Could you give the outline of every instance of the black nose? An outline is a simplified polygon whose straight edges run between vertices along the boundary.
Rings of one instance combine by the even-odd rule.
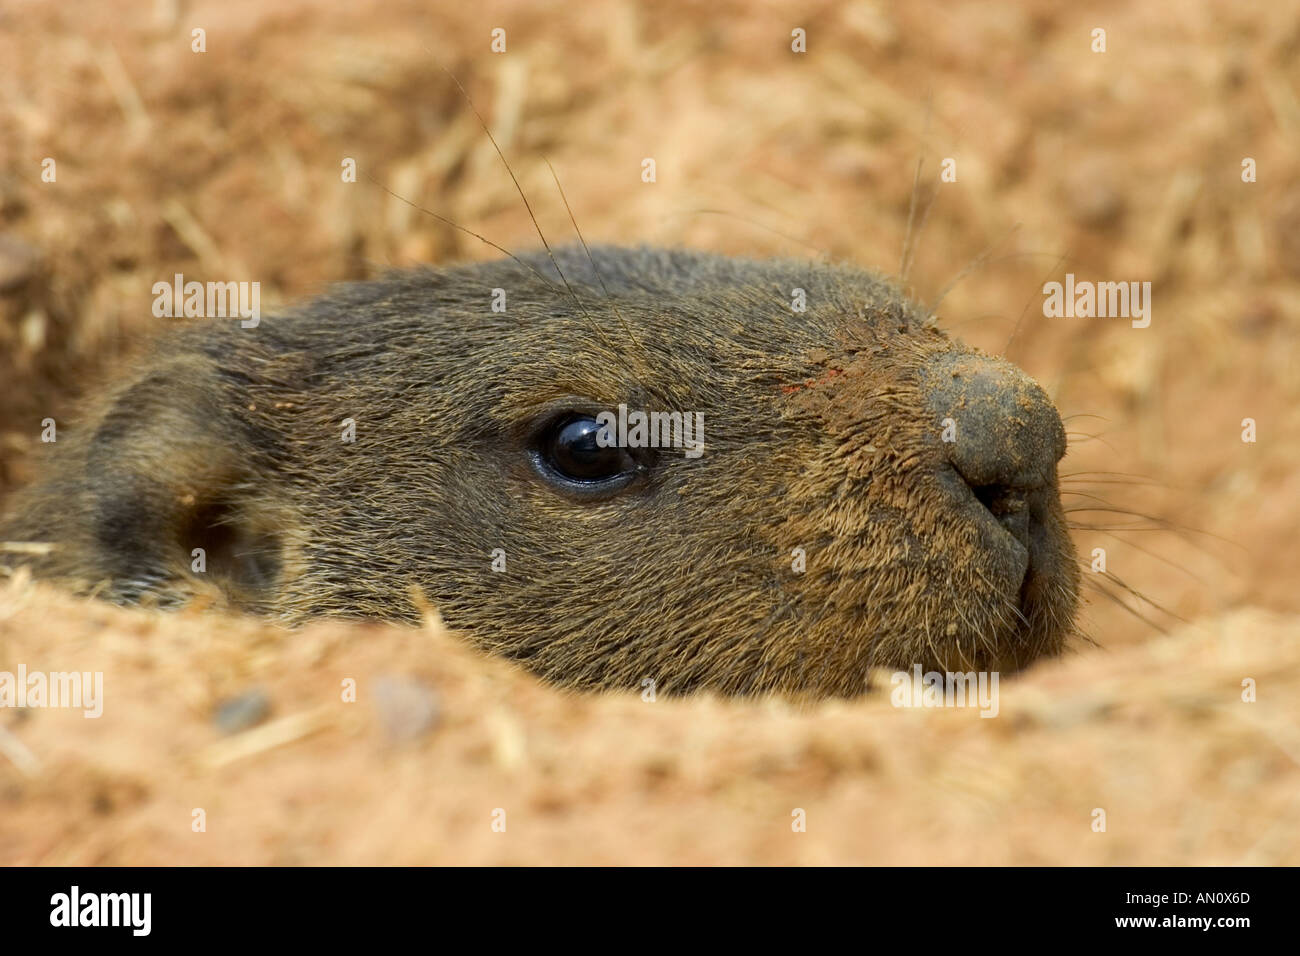
[[[979,500],[1016,539],[1027,545],[1030,518],[1043,494],[1054,485],[1055,465],[1065,453],[1065,430],[1050,398],[1037,383],[1010,362],[977,354],[949,352],[938,357],[927,366],[924,378],[929,406],[947,461]]]

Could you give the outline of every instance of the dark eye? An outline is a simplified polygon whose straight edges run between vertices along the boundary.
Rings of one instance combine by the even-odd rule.
[[[587,415],[571,415],[559,419],[541,432],[533,452],[534,464],[542,475],[564,490],[585,495],[609,493],[620,489],[632,481],[640,471],[640,466],[627,449],[614,446],[603,447],[598,439],[601,427],[594,417]]]

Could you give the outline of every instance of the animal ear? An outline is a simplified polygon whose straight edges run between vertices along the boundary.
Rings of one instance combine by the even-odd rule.
[[[195,592],[215,587],[236,606],[263,607],[283,569],[282,525],[273,502],[284,499],[267,488],[255,465],[267,454],[266,442],[256,442],[247,397],[225,382],[216,366],[205,358],[191,355],[155,365],[113,396],[85,447],[84,504],[90,546],[97,557],[98,572],[109,579],[113,598],[133,602],[152,592],[162,603],[174,603]]]

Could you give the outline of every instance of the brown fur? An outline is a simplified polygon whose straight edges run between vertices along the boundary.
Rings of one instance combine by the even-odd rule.
[[[98,399],[84,429],[60,437],[45,480],[18,497],[4,539],[53,543],[50,554],[8,556],[119,601],[179,602],[213,588],[233,605],[296,623],[318,615],[417,621],[417,591],[478,644],[559,683],[580,688],[634,688],[652,678],[660,691],[785,692],[849,695],[862,691],[872,666],[1009,669],[1061,648],[1073,625],[1078,576],[1052,474],[1046,477],[1030,571],[1022,586],[981,519],[953,503],[935,399],[962,361],[995,371],[1035,415],[1051,405],[1023,375],[951,341],[886,281],[857,269],[799,262],[754,262],[675,250],[594,248],[599,276],[581,248],[556,253],[570,291],[545,256],[410,273],[346,287],[248,330],[229,320],[204,320],[162,339],[142,366]],[[706,450],[696,461],[666,452],[643,478],[603,501],[575,501],[542,480],[526,458],[537,424],[560,411],[610,409],[621,402],[630,408],[703,412]],[[191,549],[207,550],[207,574],[190,572]],[[490,311],[493,288],[506,289],[508,312]],[[790,293],[806,289],[807,312],[791,312]],[[346,418],[356,419],[356,443],[340,440]],[[791,570],[796,547],[807,552],[806,573]],[[497,547],[507,554],[505,572],[490,569]]]

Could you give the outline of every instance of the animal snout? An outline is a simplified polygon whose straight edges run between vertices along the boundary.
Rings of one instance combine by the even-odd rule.
[[[968,500],[970,493],[1019,542],[1028,547],[1033,523],[1041,514],[1055,486],[1055,466],[1066,450],[1065,430],[1051,399],[1033,379],[1006,361],[977,354],[948,352],[936,358],[925,370],[926,396],[946,463],[965,487],[953,489]]]

